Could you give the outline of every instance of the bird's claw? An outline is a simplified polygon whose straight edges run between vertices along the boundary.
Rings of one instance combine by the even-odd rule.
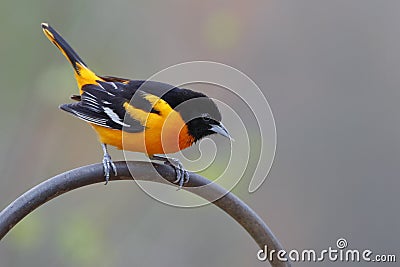
[[[103,160],[103,165],[105,180],[106,180],[105,185],[107,185],[110,177],[110,174],[111,170],[113,171],[115,176],[117,176],[117,170],[115,165],[112,161],[110,156],[107,154],[108,155],[104,155]]]
[[[187,183],[189,180],[189,172],[186,170],[184,168],[182,164],[178,159],[172,158],[167,158],[169,159],[165,161],[165,165],[166,164],[174,168],[176,173],[176,180],[173,182],[179,185],[179,188],[177,189],[181,189],[184,183]]]

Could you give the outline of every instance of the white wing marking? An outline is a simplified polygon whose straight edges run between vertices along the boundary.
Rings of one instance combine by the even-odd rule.
[[[111,109],[107,107],[103,107],[104,111],[112,120],[113,121],[116,123],[126,127],[130,127],[130,125],[123,123],[120,117]]]

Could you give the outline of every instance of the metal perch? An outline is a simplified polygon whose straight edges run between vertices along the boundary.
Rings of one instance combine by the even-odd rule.
[[[20,221],[26,216],[40,206],[50,200],[71,190],[88,185],[98,183],[104,183],[103,164],[94,164],[65,172],[47,180],[36,186],[19,197],[2,211],[0,213],[0,240]],[[212,202],[238,222],[251,236],[262,249],[267,245],[269,251],[274,250],[276,251],[283,250],[282,246],[268,227],[258,215],[248,206],[238,198],[218,185],[210,181],[203,177],[194,173],[190,173],[190,181],[182,188],[208,200],[212,200],[219,196],[224,196]],[[166,183],[175,181],[175,170],[168,165],[145,162],[115,162],[117,168],[118,176],[112,176],[109,180],[129,180],[133,179]],[[270,262],[272,267],[277,267],[290,266],[290,262],[282,262],[275,258]],[[154,169],[166,179],[156,178],[160,175],[155,175]],[[135,169],[134,178],[130,172],[129,169]],[[210,185],[206,187],[201,187],[205,185]],[[266,259],[270,259],[269,254]],[[256,258],[256,250],[254,255]]]

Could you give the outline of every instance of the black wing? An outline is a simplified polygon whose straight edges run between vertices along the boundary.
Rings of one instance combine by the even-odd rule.
[[[190,99],[198,97],[205,97],[204,94],[186,89],[176,87],[169,84],[154,81],[134,80],[128,80],[120,78],[110,77],[101,77],[109,81],[97,81],[99,85],[85,85],[82,89],[83,92],[81,96],[74,96],[71,98],[80,102],[61,105],[60,108],[78,117],[83,120],[105,127],[122,130],[129,132],[140,132],[144,130],[145,126],[127,114],[123,105],[127,102],[134,107],[142,110],[160,115],[160,111],[154,109],[152,105],[144,96],[148,94],[154,95],[166,101],[172,108],[176,108],[180,104]],[[210,108],[205,106],[206,111],[210,113]]]
[[[124,85],[117,87],[121,90],[120,93],[124,98],[131,100],[137,91],[139,91],[154,95],[164,100],[173,108],[186,101],[195,98],[207,97],[204,94],[187,89],[178,87],[165,83],[155,81],[145,80],[130,80],[128,79],[110,76],[100,76],[108,83],[100,82],[98,83],[103,84],[111,84]],[[135,99],[135,101],[139,101],[141,99]]]
[[[83,92],[79,102],[70,104],[65,104],[60,106],[61,109],[66,111],[83,120],[94,124],[113,129],[123,130],[127,132],[140,132],[144,130],[145,126],[127,114],[123,105],[127,102],[129,103],[134,94],[125,88],[126,85],[118,82],[99,82],[99,85],[85,85],[82,89]],[[134,107],[151,110],[151,105],[147,100],[142,97],[142,93],[137,96],[138,101],[135,101],[138,105]]]
[[[98,76],[102,79],[107,82],[118,82],[126,84],[132,80],[124,78],[112,76]]]

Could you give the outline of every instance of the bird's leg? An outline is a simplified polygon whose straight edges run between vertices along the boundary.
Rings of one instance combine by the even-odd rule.
[[[117,170],[115,164],[112,162],[111,157],[108,153],[106,144],[102,143],[101,145],[103,150],[104,155],[103,156],[103,164],[105,180],[106,180],[105,185],[108,183],[110,175],[111,169],[112,169],[116,177],[117,173]]]
[[[166,164],[174,168],[176,173],[176,179],[174,183],[178,184],[180,189],[183,185],[183,184],[188,182],[189,180],[189,175],[188,171],[184,169],[182,163],[178,160],[180,159],[172,158],[168,157],[164,155],[152,155],[148,157],[152,160],[155,160],[162,161]]]

